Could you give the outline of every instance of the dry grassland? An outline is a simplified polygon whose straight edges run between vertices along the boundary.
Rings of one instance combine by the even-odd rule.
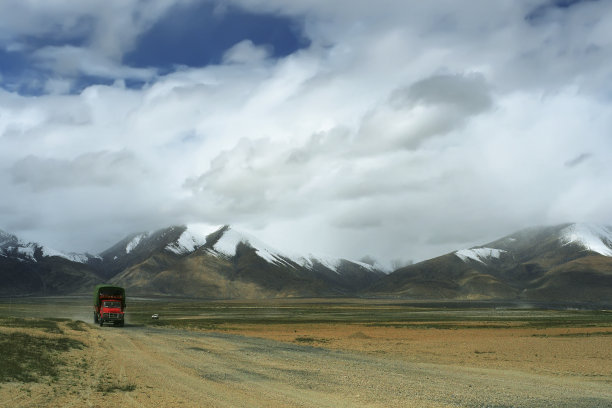
[[[42,355],[41,361],[54,361],[54,372],[44,372],[46,365],[31,366],[33,380],[6,379],[0,383],[0,407],[296,407],[612,407],[612,322],[609,312],[438,310],[391,305],[294,303],[271,304],[217,303],[169,303],[133,302],[130,306],[126,328],[100,327],[78,321],[27,317],[48,312],[50,304],[11,305],[10,312],[17,317],[7,317],[8,310],[0,304],[0,337],[8,342],[12,333],[37,339],[32,344],[69,344],[54,351],[44,347],[27,351]],[[62,304],[61,309],[86,319],[90,309],[78,302],[72,305]],[[161,312],[160,321],[150,321],[151,312]]]
[[[572,328],[517,328],[510,325],[506,328],[461,328],[447,329],[421,328],[417,325],[406,327],[375,326],[364,324],[307,324],[303,325],[255,325],[223,326],[228,332],[286,342],[295,342],[335,350],[347,350],[415,362],[506,370],[517,370],[532,373],[556,376],[583,377],[612,384],[612,327]]]

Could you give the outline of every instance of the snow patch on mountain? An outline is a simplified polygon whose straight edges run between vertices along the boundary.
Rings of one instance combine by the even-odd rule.
[[[17,237],[11,234],[4,231],[0,230],[0,247],[4,246],[8,244],[15,243],[17,242]]]
[[[36,262],[35,253],[37,245],[33,243],[27,243],[22,241],[16,236],[7,232],[0,230],[0,255],[5,258],[14,257],[21,261],[31,261]]]
[[[563,244],[566,245],[573,243],[580,245],[586,249],[600,254],[606,256],[612,256],[612,227],[588,223],[575,223],[563,229],[560,234],[560,239]]]
[[[75,262],[85,264],[93,257],[87,254],[71,253],[66,253],[50,248],[43,246],[41,248],[43,257],[51,257],[55,256],[59,257]],[[98,255],[96,258],[102,259]]]
[[[254,249],[256,245],[255,241],[246,236],[246,234],[240,233],[230,228],[228,228],[223,234],[221,238],[214,244],[213,249],[218,252],[227,256],[231,257],[236,255],[236,248],[240,242],[248,242]]]
[[[392,271],[388,268],[386,268],[382,265],[376,263],[372,265],[364,262],[344,259],[326,255],[316,254],[310,254],[306,257],[298,256],[287,257],[302,266],[311,270],[318,264],[339,274],[339,269],[343,262],[347,262],[354,264],[371,271],[375,271],[377,270],[389,272]]]
[[[176,242],[167,245],[165,249],[179,255],[190,253],[202,246],[206,243],[206,237],[220,228],[219,226],[213,226],[205,224],[189,224]]]
[[[343,260],[335,257],[309,254],[308,256],[284,253],[264,243],[250,234],[235,230],[229,227],[219,240],[214,244],[212,254],[222,254],[229,257],[235,256],[237,246],[241,243],[246,244],[253,248],[258,256],[270,263],[279,264],[283,264],[295,268],[295,264],[313,270],[318,264],[337,273],[340,266]],[[348,261],[369,270],[376,270],[373,266],[362,262]]]
[[[325,267],[333,271],[337,271],[342,261],[342,260],[334,257],[323,255],[316,255],[310,254],[306,257],[295,257],[291,259],[295,262],[306,268],[310,269],[314,268],[316,263],[320,264]],[[370,267],[368,264],[368,270]]]
[[[486,261],[493,258],[499,258],[502,254],[508,251],[492,248],[485,248],[476,248],[466,249],[460,250],[455,252],[455,255],[465,262],[471,259],[472,260],[485,264],[485,260]]]
[[[83,263],[87,263],[93,256],[88,254],[66,253],[32,242],[27,242],[23,241],[16,236],[0,230],[0,256],[5,258],[17,256],[17,259],[21,261],[28,261],[37,262],[35,254],[39,248],[43,257],[61,257],[74,262]]]
[[[133,238],[126,246],[125,252],[128,254],[139,245],[142,240],[148,236],[148,233],[142,233]]]
[[[219,240],[214,244],[213,249],[219,253],[231,257],[235,256],[237,247],[241,243],[247,244],[255,250],[257,255],[270,263],[292,265],[282,258],[288,258],[283,255],[277,250],[267,245],[250,234],[238,231],[228,227]]]
[[[30,243],[24,245],[23,246],[21,245],[16,248],[18,253],[35,262],[36,262],[35,255],[34,257],[35,250],[36,248],[34,244]]]
[[[258,256],[269,263],[296,268],[300,266],[311,269],[321,266],[337,273],[343,261],[349,262],[372,271],[382,268],[361,262],[349,261],[334,257],[309,254],[305,256],[284,253],[266,244],[250,234],[227,227],[223,227],[206,224],[190,224],[180,228],[185,228],[177,240],[167,243],[164,249],[179,255],[189,254],[206,244],[208,236],[225,228],[217,242],[212,247],[207,247],[206,251],[213,256],[221,256],[232,257],[236,255],[237,245],[243,243],[253,248]],[[93,258],[103,259],[101,257],[88,254],[67,253],[33,243],[24,243],[15,236],[4,232],[0,230],[0,256],[8,257],[17,252],[19,260],[36,261],[34,254],[37,248],[41,249],[42,257],[61,257],[74,262],[87,263]],[[147,246],[149,241],[157,236],[154,230],[133,236],[125,245],[124,249],[120,247],[119,251],[129,255],[140,246]],[[113,260],[119,259],[121,255],[114,255]]]

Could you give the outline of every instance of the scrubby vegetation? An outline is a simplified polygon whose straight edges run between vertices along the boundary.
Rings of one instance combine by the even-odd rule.
[[[2,352],[0,356],[0,382],[18,381],[25,382],[35,382],[44,377],[57,378],[59,368],[63,363],[60,354],[74,348],[80,348],[84,347],[83,343],[67,337],[50,337],[36,336],[20,332],[6,333],[0,332],[0,348]]]
[[[425,304],[402,302],[348,299],[332,301],[310,300],[292,301],[188,302],[142,302],[132,306],[129,317],[132,324],[185,329],[215,330],[236,328],[242,325],[293,324],[331,324],[342,323],[403,328],[409,327],[420,328],[449,329],[456,328],[469,329],[521,327],[540,328],[565,327],[612,327],[612,311],[588,310],[569,310],[558,308],[528,308],[510,305],[499,307],[495,304],[450,303],[446,304]],[[151,319],[152,313],[160,313],[160,318],[156,320]]]
[[[49,333],[55,333],[60,334],[63,332],[57,323],[70,321],[68,319],[56,318],[47,318],[43,319],[33,318],[4,317],[0,317],[0,326],[15,328],[24,328],[41,329]]]

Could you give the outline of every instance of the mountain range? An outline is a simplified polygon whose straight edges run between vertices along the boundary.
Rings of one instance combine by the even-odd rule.
[[[485,245],[457,251],[399,269],[381,279],[368,289],[368,293],[379,296],[394,296],[423,299],[518,299],[542,301],[609,303],[612,298],[612,227],[583,223],[531,228],[519,231]]]
[[[321,256],[287,254],[272,248],[255,237],[228,226],[216,228],[199,225],[174,226],[156,231],[132,234],[98,255],[66,253],[35,243],[24,242],[14,235],[0,231],[0,296],[49,295],[88,293],[95,283],[108,282],[123,286],[133,295],[208,298],[336,297],[353,296],[417,299],[488,300],[527,300],[531,301],[609,303],[612,298],[612,227],[594,224],[569,224],[525,229],[484,245],[456,251],[386,273],[375,266],[361,262]]]
[[[95,282],[109,282],[126,287],[131,294],[209,298],[247,298],[329,296],[348,296],[356,294],[382,277],[385,273],[368,264],[344,259],[309,255],[290,255],[274,249],[251,235],[226,226],[215,228],[197,225],[175,226],[151,232],[132,234],[98,255],[63,253],[36,243],[28,243],[11,234],[0,232],[0,296],[25,295],[47,295],[88,292]]]

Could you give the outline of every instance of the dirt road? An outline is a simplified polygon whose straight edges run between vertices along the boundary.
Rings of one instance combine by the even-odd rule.
[[[70,352],[71,365],[65,368],[67,374],[57,383],[25,385],[8,384],[0,388],[1,406],[124,407],[353,407],[357,406],[380,407],[506,407],[513,406],[536,407],[612,407],[612,385],[606,381],[597,381],[587,378],[556,377],[518,371],[468,367],[452,364],[438,364],[411,362],[386,355],[327,349],[230,334],[208,333],[141,327],[120,328],[88,326],[85,331],[68,333],[88,344],[87,348]]]

